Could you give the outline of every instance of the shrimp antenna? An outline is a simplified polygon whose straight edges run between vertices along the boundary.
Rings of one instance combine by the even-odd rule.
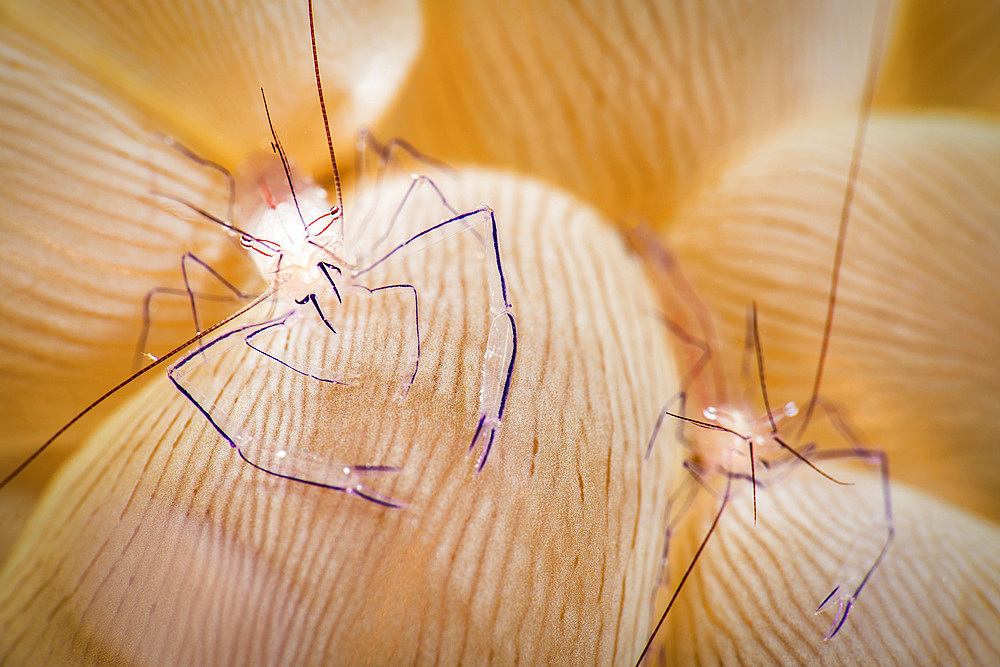
[[[751,315],[752,331],[759,381],[765,409],[771,426],[773,439],[784,449],[788,451],[800,461],[825,478],[840,485],[851,486],[851,483],[839,480],[826,473],[819,468],[809,459],[779,437],[779,431],[770,404],[767,392],[765,377],[764,355],[759,333],[757,307],[756,301],[753,301]],[[754,510],[756,519],[756,494],[754,494]],[[752,442],[751,444],[751,459],[752,457]],[[756,479],[752,472],[752,479]],[[751,471],[753,470],[751,460]]]
[[[265,93],[262,87],[261,91],[264,107],[273,141],[272,147],[279,157],[282,163],[284,171],[294,205],[304,229],[308,235],[308,225],[305,220],[298,202],[290,169],[286,154],[277,135],[270,115]]]
[[[127,378],[107,391],[91,403],[65,424],[13,470],[0,481],[0,491],[17,476],[66,431],[90,412],[119,391],[148,372],[158,367],[178,354],[189,346],[248,312],[272,295],[269,290],[250,303],[226,318],[182,343],[149,365],[135,372]]]
[[[313,5],[313,0],[308,0],[308,10],[312,51],[317,92],[321,109],[334,180],[337,203],[337,212],[339,219],[339,238],[344,239],[344,223],[342,191],[338,167],[335,154],[322,84],[318,56]]]
[[[840,276],[851,209],[852,208],[868,125],[871,113],[880,64],[890,4],[882,1],[873,28],[869,64],[863,95],[862,112],[858,118],[847,183],[841,213],[831,276],[827,308],[819,356],[810,400],[795,439],[800,439],[806,429],[815,410],[830,342]]]
[[[646,643],[634,666],[639,667],[651,647],[654,640],[677,598],[680,592],[693,570],[718,524],[729,500],[732,477],[727,476],[726,485],[722,501],[709,528],[701,542],[694,556],[688,565],[685,571]]]

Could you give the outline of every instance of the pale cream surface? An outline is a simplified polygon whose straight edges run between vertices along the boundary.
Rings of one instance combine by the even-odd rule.
[[[280,436],[287,422],[267,415],[332,406],[343,430],[360,436],[336,456],[391,459],[407,469],[384,489],[412,505],[388,512],[354,498],[281,483],[250,471],[161,374],[108,421],[95,417],[67,440],[102,425],[55,483],[0,574],[0,645],[13,659],[115,661],[497,662],[632,663],[653,621],[666,494],[677,485],[682,448],[662,438],[651,463],[640,458],[658,407],[678,388],[669,363],[672,339],[657,322],[650,278],[624,249],[614,226],[637,213],[661,230],[721,323],[726,369],[735,379],[747,305],[758,299],[771,387],[784,399],[808,399],[837,219],[871,37],[870,5],[816,4],[790,13],[783,4],[585,3],[549,10],[518,4],[499,9],[471,3],[384,9],[375,16],[335,6],[320,10],[319,36],[337,83],[329,84],[338,140],[363,121],[449,161],[511,168],[520,178],[477,172],[467,190],[498,210],[515,311],[524,333],[507,422],[488,469],[473,477],[463,413],[474,411],[485,331],[468,320],[481,298],[452,280],[429,292],[427,369],[432,379],[401,413],[374,363],[370,395],[351,404],[265,365],[254,381],[295,392],[260,413],[233,405],[234,419],[257,419]],[[945,12],[913,2],[897,6],[860,182],[824,391],[864,427],[868,443],[889,452],[898,539],[835,640],[821,641],[829,616],[811,616],[871,506],[805,470],[762,491],[757,528],[742,488],[665,627],[656,657],[672,662],[994,661],[1000,650],[996,454],[998,390],[998,183],[995,51],[989,2]],[[2,302],[4,462],[14,461],[131,366],[143,297],[151,286],[179,285],[179,256],[195,250],[239,275],[232,242],[148,194],[153,186],[223,210],[219,179],[166,147],[152,132],[170,132],[232,167],[268,142],[256,86],[293,93],[268,95],[280,132],[308,172],[323,180],[324,141],[318,137],[304,12],[161,3],[129,20],[102,21],[57,7],[10,3],[2,13],[2,276],[10,289]],[[701,535],[713,501],[705,495],[671,543],[672,582]],[[182,307],[157,313],[162,350],[191,331]],[[290,351],[320,356],[323,339],[304,327],[290,331]],[[860,490],[878,486],[866,470],[847,469]],[[813,434],[822,447],[844,442],[820,424]],[[246,352],[230,361],[244,373],[262,362]],[[180,34],[194,49],[187,60],[171,54]],[[27,513],[5,489],[15,528]],[[385,62],[377,73],[347,65],[354,59]],[[482,281],[481,266],[449,265]],[[391,89],[359,96],[375,78]],[[24,480],[27,507],[40,481]]]

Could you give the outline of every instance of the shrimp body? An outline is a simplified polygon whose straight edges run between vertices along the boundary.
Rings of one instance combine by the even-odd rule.
[[[757,414],[749,403],[741,403],[722,406],[708,406],[701,413],[708,428],[698,435],[698,446],[694,453],[693,462],[705,471],[746,478],[754,477],[753,465],[762,461],[766,467],[768,461],[782,453],[787,448],[779,442],[774,426],[798,414],[797,404],[790,402],[780,408],[772,410],[771,414]]]
[[[262,181],[260,187],[265,205],[258,206],[244,226],[251,233],[241,236],[241,245],[251,251],[250,255],[273,292],[300,303],[310,295],[329,287],[330,281],[319,267],[324,262],[339,269],[350,264],[343,257],[343,241],[327,231],[338,208],[328,204],[326,191],[316,185],[307,185],[293,197],[289,191],[278,199]],[[333,283],[344,274],[335,272]],[[310,230],[321,225],[321,229],[316,234]]]

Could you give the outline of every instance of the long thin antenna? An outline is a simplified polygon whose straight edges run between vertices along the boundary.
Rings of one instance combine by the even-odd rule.
[[[775,442],[813,470],[829,480],[841,485],[849,486],[851,484],[839,480],[824,472],[805,456],[788,444],[778,435],[779,430],[775,421],[767,392],[765,374],[765,366],[763,350],[759,335],[757,305],[756,301],[752,301],[752,331],[760,388],[766,412],[770,423],[772,436]],[[752,448],[752,440],[746,439],[750,445],[751,462],[753,457]],[[756,494],[754,494],[754,513],[756,525]],[[756,487],[755,476],[751,476]]]
[[[313,6],[313,0],[308,0],[308,11],[310,27],[310,33],[317,92],[323,119],[334,180],[339,220],[339,239],[344,240],[344,220],[342,191],[338,167],[335,155],[330,126],[322,85],[318,55]]]
[[[685,583],[691,574],[696,563],[707,545],[719,522],[730,497],[730,490],[732,478],[727,476],[726,485],[722,501],[713,521],[672,595],[667,605],[656,624],[635,664],[638,667],[646,656],[657,634],[665,620]]]
[[[308,227],[299,205],[290,167],[286,154],[277,135],[270,115],[265,93],[262,87],[261,92],[266,115],[273,141],[272,146],[275,152],[279,155],[293,202],[299,218],[302,223],[304,231],[308,234]]]
[[[863,97],[863,107],[857,123],[849,173],[842,207],[832,270],[826,316],[817,367],[810,399],[800,426],[796,435],[796,440],[800,439],[808,425],[816,406],[832,332],[832,327],[849,220],[867,132],[867,128],[871,113],[880,64],[890,4],[886,2],[881,2],[873,28],[868,70]]]
[[[243,315],[270,297],[273,292],[267,291],[249,304],[218,323],[201,332],[179,345],[151,364],[135,372],[126,379],[119,383],[96,399],[64,425],[12,471],[0,481],[0,489],[2,489],[29,465],[66,431],[91,411],[120,390],[151,370],[158,367],[175,356],[187,347]]]

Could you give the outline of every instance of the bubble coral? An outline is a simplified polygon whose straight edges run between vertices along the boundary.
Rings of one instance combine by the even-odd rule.
[[[365,123],[460,167],[462,205],[491,204],[497,211],[523,343],[496,465],[475,477],[458,448],[462,426],[433,399],[468,396],[477,378],[461,361],[485,343],[476,332],[428,347],[426,365],[437,369],[422,408],[402,415],[384,447],[414,473],[409,509],[390,512],[341,495],[254,479],[161,374],[76,431],[88,441],[60,468],[23,530],[20,521],[58,457],[5,490],[6,542],[20,531],[0,574],[0,652],[17,662],[513,662],[632,663],[652,626],[673,449],[664,446],[645,462],[641,451],[663,398],[677,387],[668,334],[652,316],[656,293],[617,230],[623,217],[641,215],[669,242],[719,321],[725,348],[738,350],[747,304],[759,302],[773,393],[800,400],[808,394],[821,329],[830,258],[873,24],[871,3],[583,3],[575,5],[386,2],[318,3],[317,30],[337,146],[348,147],[355,127]],[[997,124],[996,8],[985,2],[954,9],[908,1],[895,7],[853,215],[824,394],[844,407],[891,460],[898,541],[842,633],[824,644],[825,621],[811,617],[860,512],[820,478],[796,477],[767,489],[756,528],[740,495],[663,631],[659,660],[988,662],[997,656],[1000,556],[995,445],[1000,394],[997,258],[1000,247],[1000,131]],[[90,3],[8,2],[0,10],[0,185],[4,299],[1,303],[4,458],[11,466],[83,405],[129,372],[142,298],[152,287],[176,283],[179,256],[194,248],[217,267],[232,267],[232,244],[214,230],[176,216],[150,194],[151,187],[223,206],[219,185],[153,133],[166,133],[234,169],[269,143],[257,89],[266,89],[288,150],[302,170],[323,179],[326,158],[313,88],[305,3]],[[158,336],[178,342],[190,334],[184,309],[157,317]],[[267,381],[292,385],[286,404],[335,410],[278,372]],[[672,569],[698,536],[694,528],[671,542]],[[385,405],[357,406],[359,423],[382,418]],[[441,284],[441,299],[463,299],[455,281]]]

